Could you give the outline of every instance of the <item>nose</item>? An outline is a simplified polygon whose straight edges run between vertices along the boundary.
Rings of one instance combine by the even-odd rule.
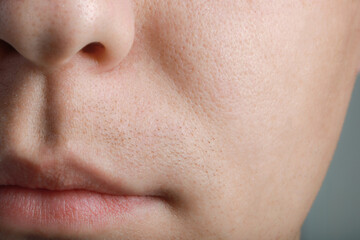
[[[9,0],[0,0],[0,38],[2,41],[0,52],[6,52],[5,48],[12,48],[33,64],[39,67],[47,70],[56,68],[69,62],[80,56],[90,65],[103,70],[110,70],[119,64],[126,56],[129,52],[132,46],[134,38],[134,14],[130,0],[63,0],[59,1],[53,0],[23,0],[19,1]],[[3,61],[6,55],[2,54],[0,57],[0,61]]]

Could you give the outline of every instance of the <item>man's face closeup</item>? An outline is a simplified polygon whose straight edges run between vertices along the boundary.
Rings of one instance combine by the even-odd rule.
[[[111,240],[126,239],[183,240],[291,240],[300,239],[300,230],[321,185],[335,150],[360,64],[360,1],[352,0],[79,0],[0,0],[0,239]]]

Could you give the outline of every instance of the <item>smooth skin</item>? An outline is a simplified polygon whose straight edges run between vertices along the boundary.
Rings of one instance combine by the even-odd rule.
[[[41,173],[44,166],[60,174],[65,174],[70,164],[59,159],[51,161],[43,157],[44,151],[55,154],[66,151],[78,151],[91,164],[128,187],[148,191],[152,190],[161,192],[170,199],[154,210],[148,221],[140,221],[124,226],[120,223],[86,236],[81,232],[62,232],[58,239],[188,239],[223,240],[252,239],[300,239],[300,230],[324,178],[337,144],[360,64],[360,1],[354,0],[140,0],[20,0],[0,0],[0,37],[3,41],[0,58],[0,161],[9,152],[28,157]],[[36,232],[8,231],[4,222],[0,226],[0,239],[34,239]]]

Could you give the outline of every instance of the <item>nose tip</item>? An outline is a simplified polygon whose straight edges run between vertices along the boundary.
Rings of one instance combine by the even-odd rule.
[[[20,1],[6,0],[0,1],[0,39],[12,47],[25,58],[40,67],[49,69],[56,68],[69,62],[77,55],[87,58],[91,62],[96,62],[97,67],[103,69],[110,69],[118,65],[126,56],[129,52],[132,46],[134,38],[134,16],[130,0],[64,0],[60,1],[42,0],[24,0]],[[0,61],[4,61],[4,56],[0,56]]]

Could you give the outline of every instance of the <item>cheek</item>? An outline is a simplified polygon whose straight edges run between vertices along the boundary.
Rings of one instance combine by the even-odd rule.
[[[177,92],[191,102],[192,106],[200,116],[216,122],[219,112],[234,114],[241,98],[239,94],[244,84],[243,76],[250,75],[252,70],[249,61],[255,62],[254,56],[256,44],[254,36],[247,34],[254,29],[247,27],[250,17],[246,15],[247,2],[231,1],[229,5],[223,4],[219,1],[199,2],[191,2],[171,4],[165,7],[166,11],[156,13],[156,18],[153,19],[151,26],[144,24],[149,34],[145,40],[150,46],[151,55],[155,56],[161,69],[168,77],[175,86]],[[173,16],[169,20],[168,15]],[[249,19],[243,21],[243,17]]]
[[[178,2],[158,1],[160,11],[154,10],[153,17],[149,23],[144,22],[142,41],[156,68],[166,76],[162,79],[181,97],[178,103],[202,121],[192,123],[185,135],[194,141],[194,149],[204,150],[197,163],[192,156],[182,163],[187,174],[203,184],[187,184],[188,192],[198,193],[196,200],[203,211],[199,216],[202,222],[212,222],[214,215],[221,216],[226,213],[229,218],[223,217],[225,223],[229,219],[239,222],[239,216],[248,222],[243,228],[236,226],[239,231],[250,231],[260,225],[271,232],[283,225],[287,229],[296,228],[300,225],[319,187],[336,144],[350,95],[354,77],[354,59],[344,62],[349,57],[358,37],[351,34],[354,30],[349,14],[354,7],[338,4],[338,0],[313,2],[280,0],[275,2],[261,1],[224,1],[204,1]],[[192,131],[201,123],[207,123],[203,132]],[[276,226],[270,226],[275,216],[279,221]],[[212,136],[216,136],[216,142],[210,146]],[[213,209],[212,204],[219,207]]]
[[[287,130],[284,126],[292,127],[301,126],[306,128],[310,137],[316,128],[323,138],[330,134],[324,124],[323,116],[334,116],[333,120],[328,122],[328,126],[339,121],[336,117],[343,105],[336,110],[329,102],[336,100],[344,104],[349,94],[350,82],[354,59],[349,59],[352,65],[341,60],[350,56],[351,51],[356,45],[356,37],[350,34],[354,29],[348,16],[350,9],[343,5],[339,6],[335,1],[327,2],[328,8],[324,1],[308,6],[294,0],[292,6],[283,1],[262,6],[259,1],[252,5],[244,4],[240,7],[235,2],[226,7],[217,6],[209,10],[209,14],[200,18],[188,16],[188,20],[162,36],[162,61],[168,63],[164,68],[177,87],[179,92],[192,102],[193,106],[202,117],[209,120],[222,131],[242,137],[247,133],[248,140],[255,143],[259,141],[254,135],[261,135],[266,129],[269,133]],[[328,19],[335,19],[333,24],[328,25]],[[346,81],[338,81],[345,74]],[[271,143],[274,139],[267,138]]]
[[[226,174],[218,176],[231,185],[236,178],[239,183],[247,183],[246,187],[238,186],[243,197],[248,202],[260,202],[255,199],[264,199],[259,205],[263,211],[286,211],[277,209],[269,210],[267,202],[283,204],[289,210],[303,209],[298,214],[303,217],[320,185],[338,138],[353,84],[355,59],[349,57],[356,44],[357,36],[353,35],[354,27],[347,15],[351,12],[351,7],[344,4],[339,5],[337,1],[320,1],[310,6],[307,1],[293,1],[288,5],[286,0],[268,4],[258,1],[253,4],[229,2],[232,4],[212,7],[206,10],[207,14],[197,18],[198,14],[190,14],[173,9],[184,21],[180,23],[158,21],[157,29],[167,29],[166,33],[158,31],[160,41],[154,45],[159,54],[163,69],[174,82],[180,94],[191,100],[192,107],[202,118],[207,120],[224,140],[223,151],[228,153],[226,160]],[[187,12],[202,12],[191,5]],[[292,202],[284,200],[283,195],[288,195]],[[343,58],[350,60],[344,64]],[[208,164],[214,167],[215,163]]]

